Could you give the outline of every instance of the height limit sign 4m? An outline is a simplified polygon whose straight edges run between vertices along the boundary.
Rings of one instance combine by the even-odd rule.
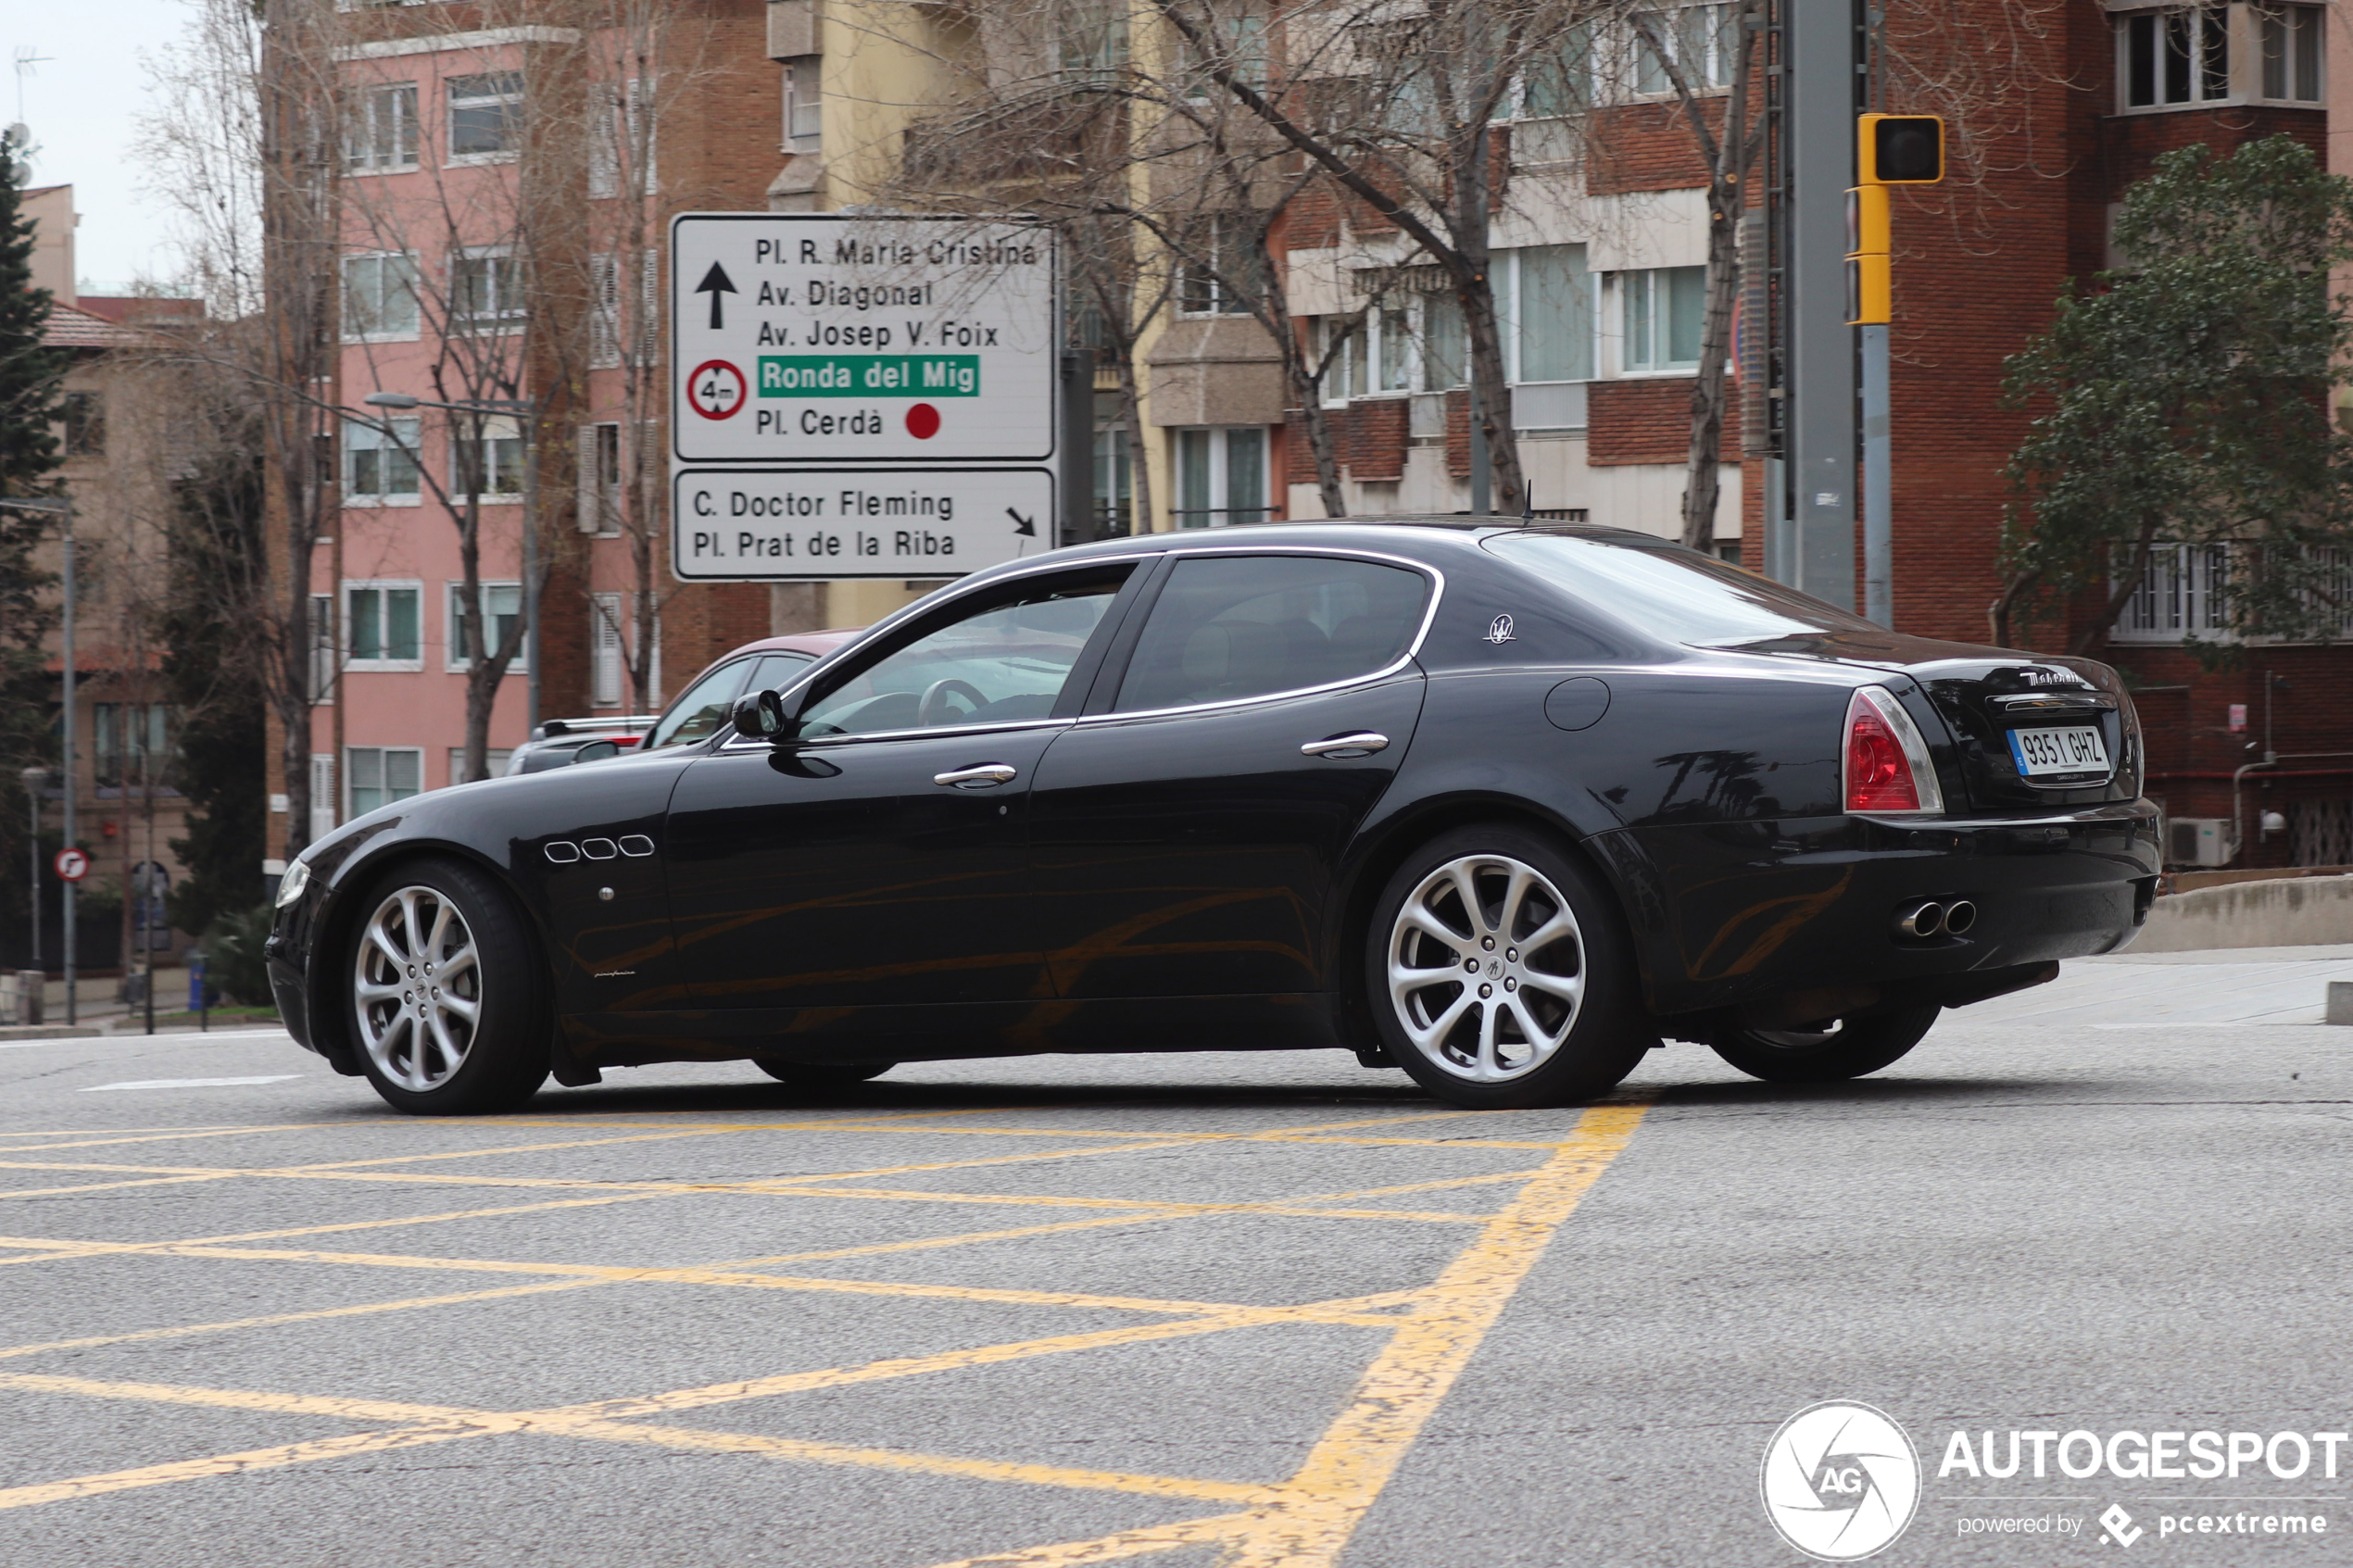
[[[685,214],[673,220],[672,314],[675,458],[682,464],[1035,464],[1055,456],[1057,373],[1056,254],[1050,232],[1020,222],[907,216]]]

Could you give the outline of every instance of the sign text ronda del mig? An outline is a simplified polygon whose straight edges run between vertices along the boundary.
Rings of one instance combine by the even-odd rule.
[[[1053,545],[1058,379],[1057,266],[1051,232],[1029,223],[919,217],[724,213],[679,215],[672,223],[673,558],[677,576],[694,582],[955,575],[1042,550]]]

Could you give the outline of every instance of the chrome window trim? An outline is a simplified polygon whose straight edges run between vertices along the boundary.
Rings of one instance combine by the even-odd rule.
[[[1079,718],[1076,722],[1086,725],[1229,709],[1372,684],[1395,676],[1414,664],[1427,639],[1445,594],[1446,581],[1442,570],[1428,563],[1374,551],[1344,547],[1301,546],[1189,549],[1181,553],[1183,559],[1305,556],[1367,560],[1422,572],[1433,584],[1419,629],[1399,659],[1373,672],[1327,683],[1209,703],[1149,709],[1111,711]]]
[[[783,744],[807,748],[830,748],[848,744],[882,740],[1000,734],[1070,725],[1074,719],[1047,719],[970,725],[926,727],[813,737],[796,737]],[[772,739],[734,737],[721,745],[718,755],[774,751],[778,743]]]

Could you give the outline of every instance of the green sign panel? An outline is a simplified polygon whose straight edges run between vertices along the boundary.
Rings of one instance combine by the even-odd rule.
[[[815,355],[812,356],[762,356],[758,358],[758,395],[764,398],[856,397],[977,397],[981,389],[979,355]]]

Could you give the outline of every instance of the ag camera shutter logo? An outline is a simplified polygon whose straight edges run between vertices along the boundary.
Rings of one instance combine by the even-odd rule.
[[[1919,1499],[1920,1469],[1916,1450],[1899,1424],[1876,1408],[1854,1402],[1830,1401],[1808,1407],[1785,1422],[1768,1444],[1759,1482],[1766,1512],[1779,1534],[1796,1549],[1823,1562],[1849,1562],[1869,1558],[1897,1539],[1912,1521]]]

